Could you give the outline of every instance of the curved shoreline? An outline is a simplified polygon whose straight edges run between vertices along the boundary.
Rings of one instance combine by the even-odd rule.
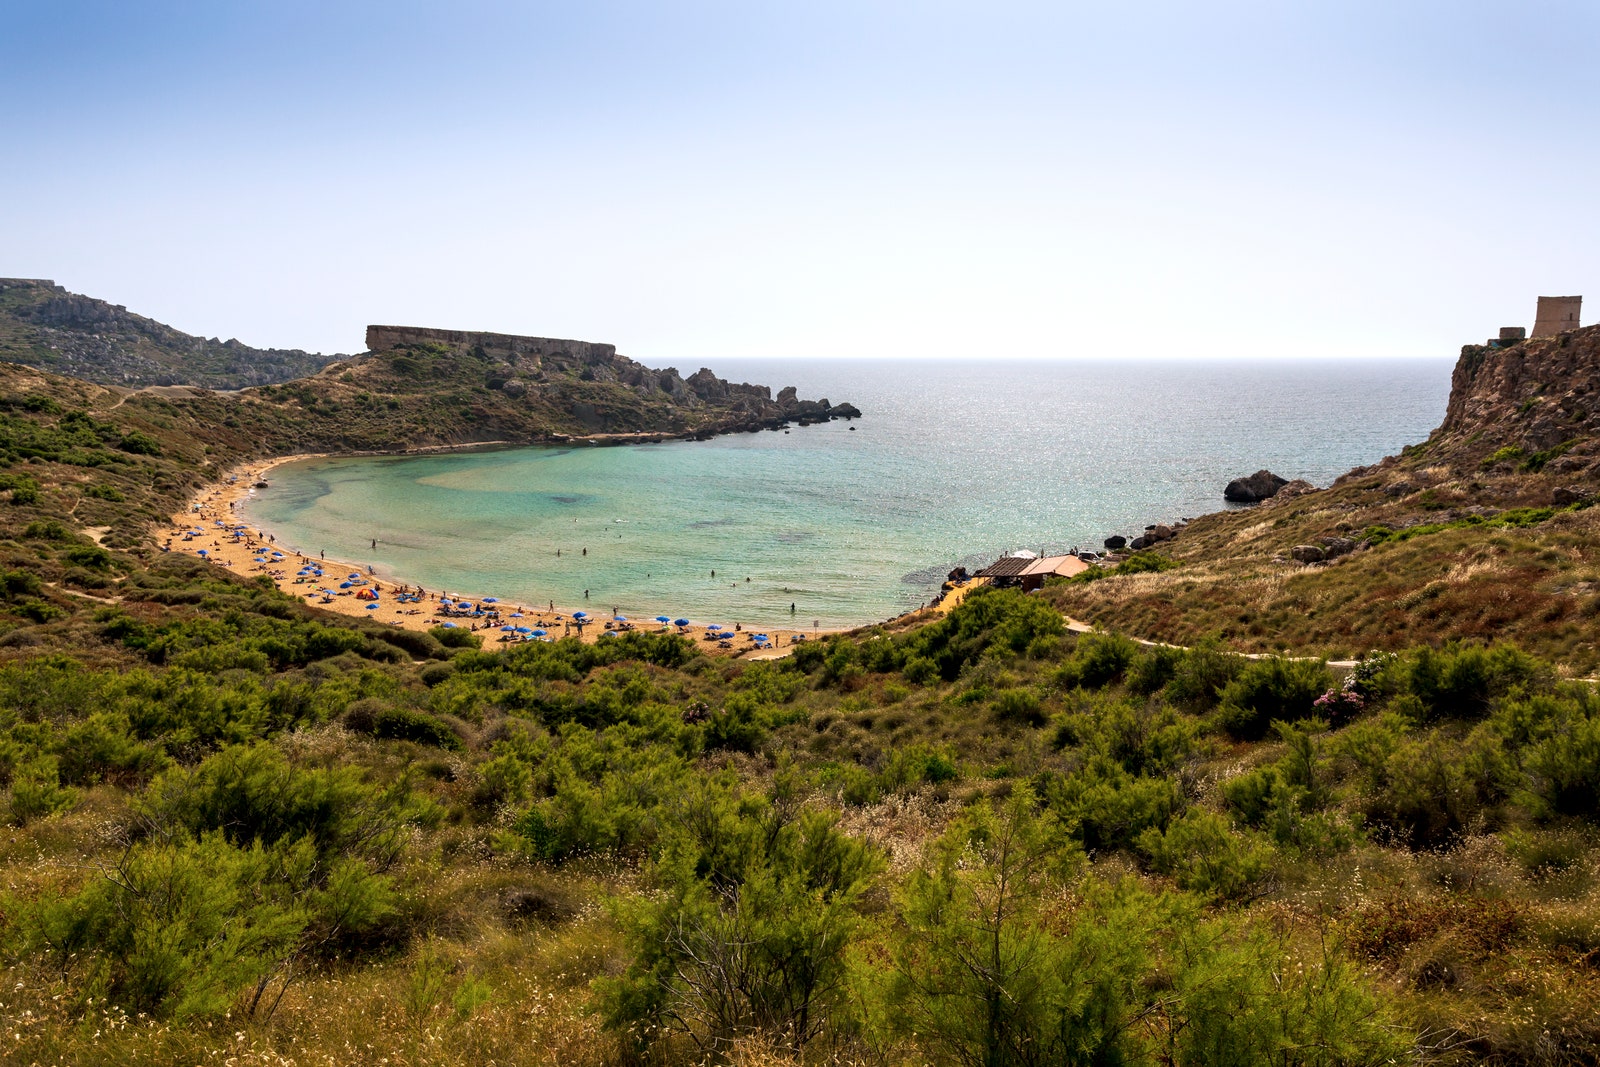
[[[609,631],[607,620],[595,615],[573,633],[573,613],[563,606],[523,611],[524,606],[502,598],[497,606],[507,609],[499,621],[445,618],[436,614],[443,591],[431,589],[421,603],[400,604],[394,595],[401,589],[416,589],[416,583],[366,565],[304,553],[277,544],[271,531],[240,517],[236,506],[254,496],[254,485],[277,467],[304,460],[364,455],[421,455],[515,446],[514,442],[494,441],[393,453],[306,453],[249,461],[230,469],[221,480],[200,488],[183,511],[173,517],[162,548],[176,552],[206,552],[207,561],[247,577],[269,575],[278,589],[312,607],[352,617],[365,617],[399,628],[424,632],[449,620],[461,628],[476,627],[489,651],[502,646],[500,625],[514,624],[547,629],[552,637],[575,636],[590,644]],[[786,656],[797,636],[803,641],[842,631],[835,629],[766,628],[747,632],[763,632],[772,639],[769,648],[759,648],[741,631],[728,649],[707,638],[709,631],[701,624],[682,628],[672,627],[709,654],[758,659]],[[337,585],[345,574],[364,574],[379,591],[376,610],[368,610],[372,600],[359,600],[351,589],[330,598],[308,595],[312,590]],[[224,536],[218,523],[247,525],[251,535],[240,541]],[[296,573],[305,562],[319,564],[327,573],[315,582],[300,578]],[[256,563],[257,556],[277,549],[285,555],[281,562]],[[635,630],[649,631],[669,629],[652,620],[632,623]],[[467,602],[480,605],[483,596],[496,597],[493,591],[466,595]],[[203,536],[183,541],[185,531],[203,529]],[[453,600],[463,595],[457,590],[447,591]],[[521,612],[522,618],[510,618],[512,611]]]

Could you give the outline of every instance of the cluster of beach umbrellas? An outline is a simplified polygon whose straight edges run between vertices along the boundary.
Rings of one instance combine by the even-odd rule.
[[[530,628],[525,626],[509,625],[502,625],[499,630],[523,640],[539,639],[547,637],[547,631],[542,628]],[[446,623],[447,627],[454,624]]]
[[[548,638],[548,630],[513,624],[500,626],[500,631],[523,640]],[[441,599],[439,606],[443,609],[482,614],[482,608],[469,601],[453,601]],[[252,562],[266,564],[282,562],[286,558],[283,551],[260,549]],[[366,578],[359,572],[351,572],[337,587],[342,591],[366,584]],[[655,622],[685,629],[693,624],[685,617],[676,618],[663,614],[655,616]],[[706,629],[710,637],[720,639],[733,639],[735,634],[719,624],[707,624]],[[309,563],[298,571],[298,577],[324,577],[323,567]],[[236,539],[246,535],[248,528],[244,523],[231,527],[217,519],[215,525],[231,530]],[[579,610],[572,613],[573,621],[582,626],[592,621],[588,612]],[[755,645],[764,646],[770,643],[768,635],[761,633],[747,635]],[[335,596],[336,590],[325,587],[308,595]],[[499,597],[480,597],[479,605],[499,604]],[[375,592],[372,601],[364,607],[371,612],[381,607]],[[198,527],[186,532],[185,537],[203,536],[204,531]],[[626,615],[614,614],[611,621],[621,623],[629,621]],[[457,628],[457,624],[447,620],[439,624],[447,628]],[[617,637],[617,632],[608,630],[600,636]],[[510,618],[524,618],[524,612],[511,613]],[[199,549],[198,554],[203,557],[210,555],[207,549]]]

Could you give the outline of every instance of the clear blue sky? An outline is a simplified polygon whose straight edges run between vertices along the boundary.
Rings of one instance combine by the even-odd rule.
[[[1536,295],[1584,293],[1599,305],[1595,41],[1600,41],[1600,4],[1531,2],[1029,3],[872,2],[498,3],[0,0],[0,275],[44,276],[196,333],[323,351],[359,351],[369,321],[600,339],[651,365],[696,366],[750,356],[1174,357],[1448,356],[1503,324],[1530,325]]]

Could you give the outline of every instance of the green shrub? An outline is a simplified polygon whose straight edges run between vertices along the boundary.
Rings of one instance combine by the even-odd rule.
[[[651,877],[661,892],[618,909],[633,959],[622,976],[595,980],[605,1025],[641,1046],[673,1033],[687,1033],[701,1050],[727,1052],[737,1040],[758,1036],[799,1053],[829,1027],[845,1027],[851,1010],[846,952],[858,923],[856,905],[882,864],[869,848],[838,831],[833,815],[781,802],[769,803],[714,787],[694,789],[683,798]]]
[[[1056,672],[1055,682],[1063,688],[1083,687],[1093,689],[1101,688],[1120,680],[1129,667],[1139,658],[1140,647],[1130,639],[1120,634],[1089,633],[1078,637],[1071,656]]]
[[[1416,698],[1424,721],[1443,719],[1475,720],[1486,716],[1492,700],[1547,673],[1548,666],[1511,645],[1497,645],[1487,649],[1480,646],[1450,646],[1440,651],[1422,646],[1389,668],[1397,677],[1397,689]]]
[[[42,590],[43,585],[38,576],[30,572],[18,570],[2,570],[0,574],[0,590],[8,600],[17,596],[35,596]]]
[[[461,740],[446,723],[426,713],[403,707],[391,706],[385,708],[377,714],[372,731],[373,736],[382,739],[409,741],[454,751],[463,748]]]
[[[116,446],[122,451],[132,454],[141,455],[158,456],[162,454],[159,443],[147,435],[137,431],[131,431],[121,437]]]
[[[1180,566],[1179,562],[1154,550],[1140,550],[1132,553],[1114,568],[1113,573],[1119,575],[1129,575],[1143,573],[1156,573],[1170,570]]]
[[[1587,715],[1580,710],[1581,705],[1568,705],[1560,719],[1551,723],[1547,734],[1526,751],[1524,763],[1536,812],[1542,815],[1556,814],[1591,818],[1600,817],[1600,714],[1596,714],[1591,702]]]
[[[1167,646],[1144,647],[1125,671],[1127,687],[1133,692],[1142,695],[1153,694],[1168,686],[1176,677],[1184,659],[1184,650]]]
[[[966,665],[991,652],[1012,655],[1025,654],[1038,638],[1056,638],[1065,633],[1065,624],[1060,614],[1041,601],[1015,590],[980,588],[972,592],[944,618],[914,631],[904,639],[902,647],[903,662],[908,663],[919,657],[931,661],[942,679],[954,681]]]
[[[460,648],[477,649],[481,647],[481,639],[479,635],[465,628],[457,627],[436,626],[431,628],[427,632],[437,643],[445,648]]]
[[[43,624],[66,616],[68,612],[63,608],[40,599],[31,597],[21,600],[16,606],[16,610],[22,615],[33,622]]]
[[[947,748],[934,748],[918,744],[894,750],[890,753],[881,772],[877,775],[877,784],[880,794],[891,794],[911,791],[924,784],[937,784],[952,781],[959,776],[952,752]]]
[[[76,803],[77,795],[75,790],[61,787],[57,758],[47,755],[37,755],[12,769],[9,803],[11,823],[21,826],[64,810]]]
[[[1513,445],[1504,446],[1487,456],[1481,461],[1481,465],[1486,468],[1501,462],[1514,462],[1521,459],[1524,455],[1524,451],[1521,447]]]
[[[213,833],[197,843],[154,843],[131,849],[111,876],[94,877],[82,891],[65,899],[41,902],[24,921],[33,942],[49,950],[63,967],[94,959],[105,961],[101,980],[111,999],[134,1010],[179,1018],[223,1014],[243,989],[269,976],[295,950],[311,916],[291,898],[292,882],[279,858],[258,846],[240,850]],[[289,865],[299,876],[309,860],[302,852]]]
[[[1173,677],[1166,687],[1165,694],[1177,704],[1194,711],[1205,711],[1215,707],[1223,690],[1244,668],[1250,661],[1223,648],[1219,639],[1208,636],[1180,654],[1174,669]]]
[[[936,680],[939,674],[938,668],[932,660],[923,656],[911,656],[907,661],[903,669],[904,678],[915,684],[924,685]]]
[[[1151,827],[1139,836],[1138,845],[1156,872],[1172,876],[1181,888],[1218,900],[1237,900],[1248,896],[1267,871],[1270,855],[1269,850],[1230,829],[1226,819],[1216,813],[1200,809],[1191,809],[1173,822],[1163,831]]]
[[[1456,740],[1434,731],[1419,737],[1400,739],[1383,759],[1372,790],[1363,797],[1367,822],[1385,829],[1414,850],[1450,846],[1466,834],[1494,829],[1498,806],[1514,789],[1514,769],[1498,736],[1481,727],[1464,739]]]
[[[1042,725],[1045,720],[1042,711],[1042,702],[1037,692],[1028,688],[1004,689],[997,693],[992,701],[996,716],[1003,721],[1014,722],[1031,726]]]
[[[1057,897],[1078,864],[1049,814],[1036,813],[1030,792],[1018,789],[999,811],[980,803],[953,823],[929,850],[924,864],[909,877],[897,903],[900,919],[891,939],[892,972],[885,978],[888,1028],[903,1040],[915,1041],[924,1054],[908,1060],[1005,1066],[1054,1063],[1119,1063],[1136,1057],[1132,1021],[1138,1014],[1140,978],[1151,969],[1149,926],[1157,919],[1150,908],[1128,907],[1122,899],[1084,908],[1063,933],[1058,923],[1046,923],[1047,901]]]
[[[1246,740],[1260,740],[1274,721],[1292,722],[1311,717],[1315,713],[1314,701],[1333,685],[1331,675],[1323,662],[1273,657],[1249,662],[1221,692],[1218,722],[1231,736]]]
[[[72,533],[61,522],[54,520],[36,521],[29,523],[24,532],[24,536],[29,539],[64,541],[72,539]]]
[[[1172,779],[1136,777],[1108,759],[1101,757],[1090,761],[1082,771],[1062,778],[1046,778],[1046,797],[1052,809],[1058,813],[1065,828],[1091,853],[1131,847],[1146,829],[1164,827],[1182,803],[1177,782]]]
[[[479,783],[474,799],[481,805],[488,807],[526,803],[532,791],[533,775],[528,765],[511,753],[504,753],[488,760],[477,767]]]
[[[129,786],[144,782],[165,767],[169,761],[165,754],[155,745],[135,739],[131,734],[132,727],[126,715],[119,712],[100,712],[70,726],[56,745],[61,780],[64,784],[83,786],[106,782]]]
[[[705,725],[704,745],[707,750],[723,750],[754,753],[767,733],[765,718],[758,702],[747,693],[736,693],[729,698],[724,707],[710,713]]]
[[[309,841],[321,856],[362,855],[384,864],[390,861],[400,847],[402,826],[414,815],[403,784],[384,789],[365,784],[354,768],[295,769],[276,746],[265,744],[226,747],[194,768],[172,768],[157,777],[135,803],[135,811],[150,825],[170,835],[179,829],[197,838],[215,830],[241,848],[256,843],[272,846],[282,842]]]

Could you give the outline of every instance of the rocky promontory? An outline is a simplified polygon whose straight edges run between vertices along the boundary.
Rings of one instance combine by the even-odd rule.
[[[799,398],[794,386],[782,388],[775,397],[767,385],[730,382],[704,367],[685,378],[676,368],[653,369],[618,353],[614,345],[577,340],[375,324],[367,328],[368,355],[331,369],[371,384],[392,387],[403,382],[414,389],[421,381],[456,380],[489,397],[493,411],[544,412],[563,433],[586,435],[655,433],[700,436],[860,417],[854,405]]]

